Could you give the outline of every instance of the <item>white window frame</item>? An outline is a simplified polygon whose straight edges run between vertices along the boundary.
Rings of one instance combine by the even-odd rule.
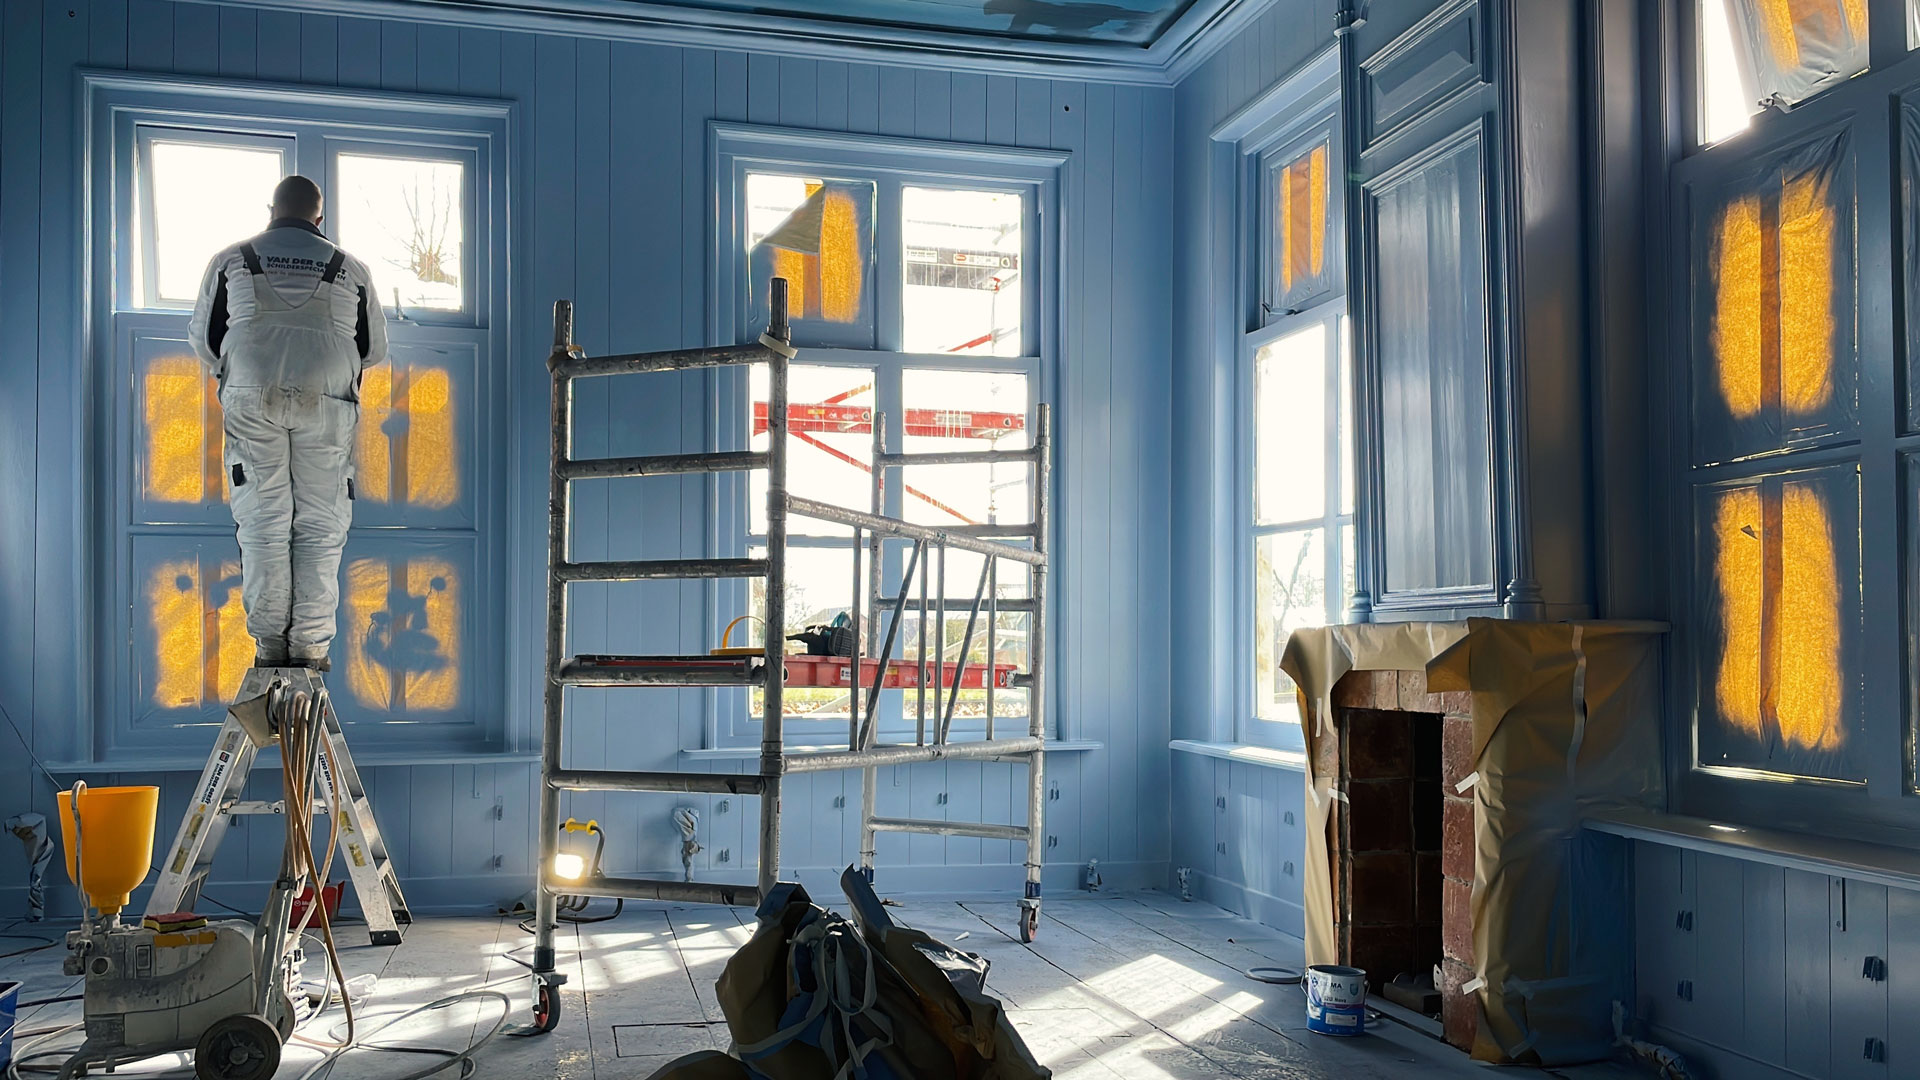
[[[1232,293],[1224,299],[1215,339],[1221,380],[1234,391],[1232,444],[1223,450],[1231,478],[1229,501],[1218,510],[1232,525],[1232,538],[1221,551],[1232,558],[1229,595],[1215,600],[1216,626],[1232,657],[1221,669],[1232,689],[1215,700],[1225,713],[1214,722],[1215,737],[1242,744],[1297,752],[1305,747],[1298,719],[1262,720],[1256,714],[1257,646],[1254,580],[1257,537],[1318,526],[1326,528],[1326,623],[1344,622],[1347,608],[1345,550],[1353,532],[1352,507],[1341,508],[1343,470],[1351,470],[1351,371],[1344,264],[1345,206],[1344,124],[1339,87],[1337,52],[1329,47],[1214,129],[1210,192],[1221,209],[1215,213],[1216,264],[1231,270]],[[1255,462],[1254,361],[1261,347],[1318,322],[1327,323],[1326,510],[1318,519],[1254,525]],[[1331,124],[1328,201],[1327,256],[1333,268],[1329,287],[1308,297],[1300,310],[1272,310],[1273,231],[1270,168],[1290,151],[1310,145]],[[1285,643],[1276,643],[1276,664]]]
[[[461,583],[461,706],[447,714],[376,714],[342,702],[341,712],[370,761],[391,754],[409,760],[476,760],[516,751],[524,737],[507,715],[504,515],[507,473],[505,449],[479,437],[502,420],[506,392],[509,138],[515,108],[505,103],[354,91],[291,89],[215,80],[91,72],[85,75],[86,354],[92,369],[90,411],[97,424],[87,452],[101,482],[89,496],[90,560],[102,573],[90,607],[96,656],[91,717],[74,739],[75,764],[176,766],[203,763],[205,730],[222,719],[219,706],[146,718],[138,698],[135,622],[143,616],[134,575],[133,540],[147,534],[231,544],[233,526],[229,517],[186,508],[179,517],[136,509],[137,455],[132,390],[123,384],[133,345],[143,336],[183,340],[191,300],[160,300],[148,284],[136,242],[151,244],[150,215],[139,212],[148,143],[178,132],[183,141],[257,143],[282,149],[288,171],[330,180],[336,154],[375,148],[394,155],[459,160],[465,167],[461,309],[387,311],[393,349],[471,355],[479,361],[472,385],[461,390],[472,445],[460,448],[471,481],[452,510],[387,512],[378,504],[362,503],[347,552],[354,555],[356,537],[373,552],[454,550],[470,564],[471,581]],[[257,212],[261,229],[269,216],[264,199]]]
[[[715,186],[716,219],[710,263],[713,273],[709,339],[714,345],[752,339],[763,328],[744,325],[746,307],[745,176],[768,172],[878,181],[873,233],[876,349],[800,347],[796,365],[872,369],[875,406],[886,417],[888,448],[897,451],[903,444],[902,380],[909,370],[945,370],[1024,375],[1028,386],[1028,430],[1032,433],[1038,404],[1052,400],[1060,345],[1060,192],[1069,154],[1058,152],[795,130],[716,122],[710,126],[709,167]],[[1017,191],[1025,198],[1022,262],[1022,356],[915,354],[901,351],[902,318],[896,285],[883,285],[884,275],[901,273],[898,255],[902,245],[899,190],[908,186]],[[710,548],[718,554],[740,554],[763,538],[749,535],[745,478],[730,474],[713,478]],[[723,369],[708,373],[713,387],[712,450],[747,445],[748,378],[743,370]],[[707,743],[710,748],[758,745],[761,722],[742,689],[707,692]],[[710,584],[707,617],[710,639],[747,606],[746,584],[729,581]],[[787,718],[785,734],[792,745],[846,745],[846,721]],[[852,585],[853,563],[847,538],[807,534],[805,519],[789,518],[789,549],[836,549],[847,553],[847,579]],[[911,736],[914,723],[899,691],[881,694],[882,739]],[[882,592],[897,593],[905,563],[903,545],[888,543],[882,563]],[[883,512],[900,517],[903,508],[900,484],[889,485]],[[981,724],[955,720],[954,734],[966,738]],[[949,580],[949,597],[971,590],[969,585]],[[1048,618],[1054,639],[1059,636],[1057,617]]]

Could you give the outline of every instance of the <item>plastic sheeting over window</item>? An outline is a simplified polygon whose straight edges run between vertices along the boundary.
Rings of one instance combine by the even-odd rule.
[[[1857,468],[1847,463],[1702,488],[1697,500],[1702,597],[1699,672],[1698,744],[1700,764],[1839,780],[1861,780],[1858,695],[1848,675],[1860,625],[1858,482]]]
[[[150,666],[142,673],[142,704],[157,710],[212,709],[231,700],[254,656],[254,642],[247,633],[240,591],[240,563],[231,541],[207,541],[186,552],[150,563],[139,578],[136,601],[144,610],[151,643]]]
[[[1694,368],[1695,460],[1702,463],[1724,461],[1852,435],[1856,425],[1857,377],[1852,162],[1845,137],[1834,136],[1789,152],[1717,199],[1709,198],[1696,230],[1697,359]]]
[[[339,633],[346,642],[346,685],[356,705],[390,714],[451,711],[461,704],[464,570],[447,552],[421,550],[374,556],[349,553],[345,567],[344,601]]]
[[[1272,314],[1301,309],[1333,289],[1339,239],[1332,222],[1334,190],[1332,134],[1323,130],[1304,145],[1296,144],[1265,156],[1263,167],[1263,212],[1260,218],[1265,228],[1265,303]]]
[[[805,344],[871,346],[874,302],[870,282],[874,257],[872,242],[876,186],[872,182],[831,181],[756,173],[747,177],[751,310],[743,324],[756,332],[767,323],[769,281],[778,276],[789,281],[788,309],[795,326],[796,341]]]
[[[186,354],[155,359],[140,372],[138,392],[144,438],[139,460],[139,489],[146,502],[195,505],[225,502],[228,496],[228,477],[222,461],[222,414],[217,398],[217,384],[193,355]]]
[[[462,481],[455,425],[455,398],[452,374],[446,369],[398,361],[366,370],[361,387],[361,416],[356,438],[356,498],[368,502],[426,509],[445,509],[459,498]]]
[[[1868,0],[1702,0],[1706,4],[1725,2],[1735,45],[1735,53],[1759,102],[1786,109],[1868,68]]]

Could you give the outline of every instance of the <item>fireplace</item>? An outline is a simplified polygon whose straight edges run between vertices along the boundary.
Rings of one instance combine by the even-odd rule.
[[[1354,624],[1296,631],[1288,640],[1281,666],[1300,688],[1308,759],[1303,807],[1309,838],[1301,878],[1307,961],[1362,966],[1380,989],[1397,974],[1426,972],[1436,986],[1445,1039],[1481,1060],[1555,1066],[1605,1058],[1613,1046],[1612,1003],[1631,994],[1630,948],[1623,946],[1631,905],[1626,847],[1582,828],[1593,816],[1623,809],[1657,810],[1663,805],[1661,623],[1471,620],[1467,622]]]
[[[1435,995],[1448,1042],[1463,1049],[1471,1048],[1478,1017],[1473,1000],[1464,988],[1474,977],[1471,894],[1474,871],[1474,805],[1458,786],[1472,768],[1471,696],[1466,692],[1427,693],[1425,671],[1351,671],[1333,688],[1333,737],[1317,744],[1316,774],[1335,777],[1335,789],[1346,796],[1334,805],[1328,839],[1333,891],[1334,934],[1340,962],[1367,970],[1371,992],[1413,1006],[1421,988]],[[1416,987],[1388,989],[1395,976],[1408,976]]]

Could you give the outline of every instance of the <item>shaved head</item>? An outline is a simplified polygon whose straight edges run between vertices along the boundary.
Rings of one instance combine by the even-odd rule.
[[[289,175],[274,188],[271,213],[274,218],[296,218],[316,224],[321,220],[323,200],[321,191],[314,182],[300,175]]]

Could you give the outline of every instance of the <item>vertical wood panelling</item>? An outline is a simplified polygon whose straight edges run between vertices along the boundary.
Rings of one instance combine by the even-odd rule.
[[[354,87],[374,87],[380,85],[382,69],[382,25],[374,20],[354,18],[339,19],[336,38],[338,43],[337,79],[340,85]]]
[[[0,515],[0,636],[37,645],[0,654],[0,700],[33,741],[79,757],[87,747],[61,745],[78,708],[77,640],[37,647],[84,625],[62,614],[84,573],[71,557],[79,531],[74,465],[80,421],[77,192],[73,68],[80,65],[517,100],[512,353],[504,358],[514,507],[511,586],[522,610],[539,601],[546,444],[544,354],[552,300],[577,301],[576,337],[588,351],[665,348],[705,341],[712,188],[705,172],[710,119],[1073,150],[1064,208],[1063,352],[1054,397],[1059,411],[1061,711],[1073,735],[1099,740],[1106,749],[1052,756],[1047,862],[1164,865],[1171,840],[1166,673],[1133,635],[1087,634],[1081,628],[1119,625],[1164,591],[1170,473],[1161,463],[1172,314],[1161,271],[1173,249],[1162,214],[1171,197],[1172,91],[691,49],[410,22],[150,0],[7,3],[0,38],[0,368],[38,393],[0,402],[0,505],[28,510]],[[405,878],[419,884],[418,905],[490,907],[522,890],[536,836],[534,769],[520,762],[370,767],[363,770]],[[752,799],[569,797],[567,811],[608,824],[610,868],[678,874],[674,805],[698,806],[706,848],[695,867],[746,874],[755,856]],[[708,491],[700,482],[669,477],[579,488],[575,555],[650,558],[697,551],[705,542]],[[582,388],[578,436],[581,453],[657,453],[705,445],[712,406],[704,375]],[[697,692],[595,697],[579,696],[566,760],[631,768],[684,768],[677,751],[704,739],[704,701]],[[650,585],[575,593],[574,648],[699,649],[712,631],[700,586]],[[1025,770],[1001,763],[935,764],[880,772],[882,812],[1024,821]],[[838,867],[858,855],[847,806],[858,801],[857,774],[800,777],[786,789],[786,867]],[[1019,864],[1024,852],[1005,841],[891,835],[882,840],[882,868]],[[243,902],[278,862],[278,832],[250,826],[222,853],[211,895]],[[190,797],[191,775],[124,773],[124,779],[160,784],[165,818],[176,819]],[[528,732],[537,729],[538,679],[515,680],[514,711]],[[0,783],[49,797],[17,755],[0,754]],[[538,639],[518,645],[512,664],[533,663]],[[268,798],[277,780],[263,771],[248,786]],[[0,875],[12,875],[18,854],[0,848]]]
[[[1298,0],[1273,5],[1182,80],[1171,97],[1147,102],[1145,148],[1167,140],[1173,151],[1148,157],[1146,201],[1163,200],[1172,207],[1172,228],[1150,236],[1144,265],[1172,267],[1164,282],[1172,297],[1165,328],[1172,363],[1163,389],[1152,398],[1122,393],[1116,368],[1113,395],[1116,425],[1170,433],[1163,451],[1141,462],[1142,474],[1158,473],[1134,510],[1128,490],[1110,487],[1111,513],[1151,523],[1149,532],[1112,540],[1114,560],[1167,565],[1168,575],[1140,578],[1134,609],[1160,613],[1184,660],[1147,693],[1140,725],[1166,724],[1160,736],[1215,741],[1235,738],[1240,683],[1248,674],[1234,627],[1238,547],[1228,529],[1242,492],[1235,427],[1236,357],[1223,355],[1214,335],[1218,299],[1236,286],[1217,277],[1218,253],[1240,242],[1229,232],[1214,232],[1219,215],[1210,176],[1213,130],[1332,41],[1332,0]],[[1175,799],[1170,819],[1144,819],[1143,844],[1169,843],[1175,865],[1189,865],[1209,874],[1208,898],[1255,916],[1298,920],[1301,831],[1285,818],[1301,809],[1300,773],[1242,766],[1218,770],[1201,786],[1201,773],[1190,773],[1189,794]],[[1171,761],[1142,757],[1142,787],[1184,767],[1177,753]],[[1130,261],[1116,249],[1113,286],[1118,289]],[[1171,491],[1163,512],[1146,499],[1149,490]],[[1144,664],[1155,646],[1149,635],[1138,644]]]

